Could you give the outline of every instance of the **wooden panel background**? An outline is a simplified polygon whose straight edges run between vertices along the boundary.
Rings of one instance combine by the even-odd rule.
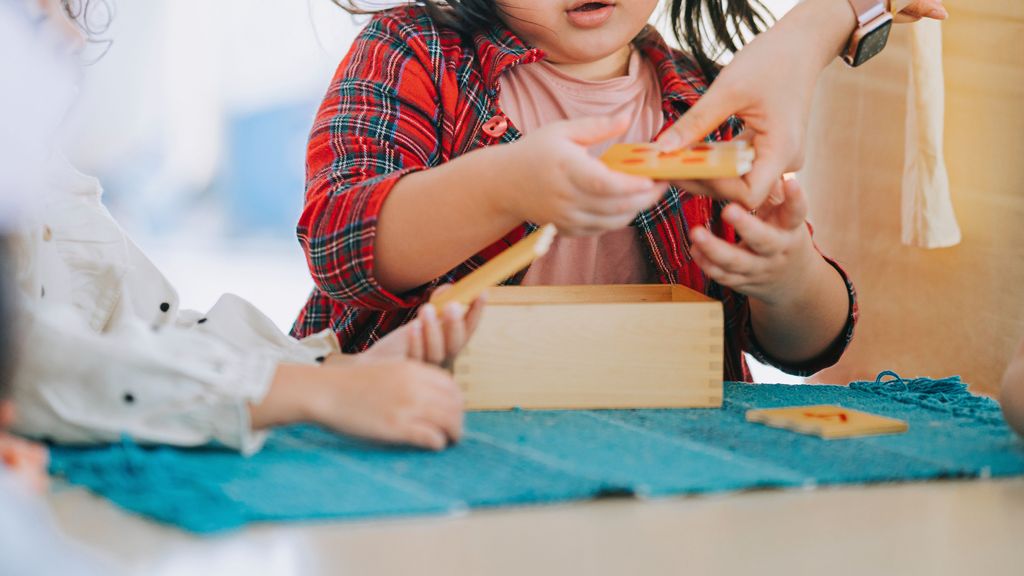
[[[880,370],[893,369],[905,376],[962,375],[977,392],[994,393],[1016,342],[1024,335],[1024,3],[1020,0],[945,0],[950,16],[943,29],[946,94],[946,158],[955,208],[964,238],[961,246],[930,251],[900,244],[900,188],[903,162],[905,99],[909,53],[905,29],[895,29],[890,50],[858,70],[850,70],[838,62],[827,70],[819,86],[812,114],[806,166],[800,177],[812,199],[812,216],[819,244],[848,267],[860,291],[862,316],[854,344],[840,364],[814,379],[835,382],[873,378]]]

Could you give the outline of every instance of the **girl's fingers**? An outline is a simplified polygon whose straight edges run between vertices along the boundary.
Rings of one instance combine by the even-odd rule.
[[[784,179],[780,179],[773,188],[766,201],[762,206],[758,208],[759,211],[766,208],[779,206],[785,202],[785,192],[783,186]]]
[[[566,231],[567,235],[582,236],[598,235],[612,230],[616,230],[624,228],[628,226],[636,216],[636,213],[632,213],[615,216],[604,216],[587,213],[582,211],[573,214],[571,219],[574,224],[572,231]]]
[[[697,228],[691,232],[691,239],[694,245],[707,259],[710,264],[728,273],[739,274],[752,274],[759,266],[759,257],[749,251],[716,237],[709,231],[703,228]]]
[[[443,313],[443,326],[445,338],[446,359],[452,358],[461,350],[465,343],[466,339],[466,328],[465,324],[466,316],[466,311],[464,306],[457,302],[452,302],[445,306]]]
[[[443,431],[447,439],[456,442],[461,439],[463,432],[463,412],[461,406],[453,403],[447,398],[439,398],[425,407],[418,420],[439,428]]]
[[[656,183],[648,190],[634,194],[605,197],[596,197],[583,202],[580,207],[584,211],[597,216],[634,216],[641,211],[649,208],[658,202],[668,189],[669,183]]]
[[[694,259],[704,272],[706,276],[717,283],[734,289],[738,289],[750,283],[750,280],[748,276],[730,273],[718,266],[712,263],[700,250],[695,248],[693,252]]]
[[[417,361],[423,361],[425,356],[423,336],[423,324],[421,320],[417,319],[409,323],[407,327],[407,358]]]
[[[486,306],[487,296],[486,291],[472,303],[466,317],[466,335],[467,343],[470,337],[471,338],[480,322],[484,310]]]
[[[446,447],[448,442],[447,435],[440,427],[429,423],[416,420],[405,425],[400,435],[400,441],[415,446],[431,450],[438,451],[442,450]]]
[[[894,22],[901,23],[914,22],[923,18],[929,18],[939,20],[943,20],[948,18],[948,13],[940,1],[934,0],[915,0],[900,12],[894,15]]]
[[[806,225],[806,220],[808,212],[808,203],[800,185],[796,179],[786,179],[783,183],[783,189],[785,200],[777,209],[777,214],[781,225],[786,229],[793,230],[800,228]]]
[[[424,361],[439,365],[445,360],[446,355],[443,330],[435,306],[431,304],[427,304],[421,309],[420,318],[423,324],[424,354]]]
[[[572,119],[560,122],[554,128],[560,131],[576,144],[587,146],[599,143],[623,134],[627,131],[632,122],[631,118],[623,113],[615,116],[602,116]]]
[[[719,267],[711,262],[700,250],[695,247],[693,251],[694,260],[707,276],[713,279],[724,275],[724,271]]]
[[[709,180],[681,180],[672,182],[679,190],[702,196],[733,201],[740,201],[750,196],[749,186],[742,178],[721,178]]]
[[[581,206],[575,217],[579,229],[584,230],[584,234],[597,234],[626,227],[644,210],[649,209],[658,203],[668,188],[668,184],[659,184],[644,193],[626,197],[626,202],[603,211],[611,213],[608,214],[593,211],[591,205]]]
[[[764,203],[770,194],[780,175],[787,171],[799,169],[803,159],[792,161],[791,147],[785,137],[775,133],[756,139],[757,155],[750,171],[742,177],[749,187],[747,196],[734,199],[750,209],[754,209]]]
[[[462,390],[451,375],[442,370],[436,368],[432,368],[429,375],[421,378],[418,383],[425,390],[431,395],[429,397],[435,402],[441,402],[452,407],[456,410],[461,412],[464,406],[464,396]]]
[[[723,210],[723,219],[735,228],[736,232],[751,251],[761,256],[770,256],[781,250],[782,238],[778,229],[760,218],[745,211],[737,205],[730,205]]]
[[[655,182],[650,178],[613,171],[597,159],[587,156],[582,156],[568,172],[568,177],[571,183],[578,189],[591,196],[606,197],[618,197],[641,194],[655,187]]]

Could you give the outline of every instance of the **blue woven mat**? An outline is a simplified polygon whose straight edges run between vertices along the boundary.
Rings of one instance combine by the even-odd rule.
[[[1024,443],[1008,429],[994,400],[970,395],[958,378],[909,381],[886,375],[877,382],[860,382],[845,386],[727,384],[723,409],[535,412],[518,411],[468,414],[466,438],[459,446],[441,453],[382,447],[339,436],[312,426],[294,426],[274,433],[263,451],[249,459],[220,449],[143,448],[130,442],[93,449],[53,448],[51,471],[108,498],[125,509],[196,532],[209,533],[232,529],[251,522],[353,518],[446,513],[476,507],[534,504],[586,499],[612,494],[655,496],[760,488],[1020,475],[1024,473]],[[906,434],[829,441],[745,422],[747,409],[812,404],[835,404],[909,421],[910,429]]]

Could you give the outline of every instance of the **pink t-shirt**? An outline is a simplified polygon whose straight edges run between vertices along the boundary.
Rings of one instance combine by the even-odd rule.
[[[650,142],[663,125],[661,89],[654,67],[637,51],[633,51],[629,61],[627,75],[603,81],[588,81],[570,77],[544,61],[514,67],[501,78],[501,105],[507,117],[524,134],[552,122],[565,119],[625,113],[636,120],[623,136],[592,148],[591,153],[598,156],[611,144],[619,142]],[[647,251],[636,229],[630,227],[598,236],[574,238],[559,236],[546,256],[535,262],[527,272],[523,284],[530,285],[630,284],[656,282],[656,276],[647,257]]]

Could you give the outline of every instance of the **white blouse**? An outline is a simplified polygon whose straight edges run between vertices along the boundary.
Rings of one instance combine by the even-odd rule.
[[[339,349],[335,336],[329,330],[298,342],[284,333],[250,303],[234,295],[224,295],[207,314],[179,309],[178,296],[170,283],[130,239],[101,203],[102,188],[97,180],[79,173],[64,159],[54,160],[33,224],[15,236],[15,257],[21,305],[19,363],[13,395],[18,414],[14,430],[26,436],[66,443],[93,443],[117,441],[125,435],[138,442],[195,446],[215,442],[248,454],[259,450],[266,434],[252,431],[247,405],[260,402],[266,395],[279,361],[312,364]]]

